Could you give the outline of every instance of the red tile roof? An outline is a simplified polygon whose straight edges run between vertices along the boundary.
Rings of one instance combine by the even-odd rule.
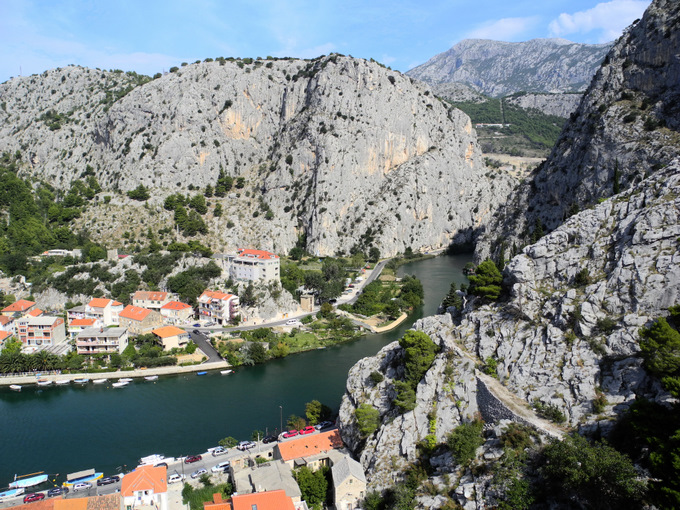
[[[186,334],[188,333],[184,330],[174,326],[165,326],[153,330],[152,333],[156,335],[161,338],[167,338],[180,335]]]
[[[87,304],[91,307],[96,308],[104,308],[111,303],[112,303],[112,299],[100,298],[94,298]]]
[[[152,291],[137,291],[133,296],[133,300],[154,300],[161,301],[166,299],[168,295],[168,292]]]
[[[37,317],[43,315],[44,313],[43,311],[37,308],[35,308],[27,313],[27,315],[34,317]]]
[[[296,439],[283,442],[276,445],[284,461],[307,457],[321,453],[327,452],[333,449],[341,448],[343,445],[338,429],[327,432],[310,434]]]
[[[90,318],[85,318],[81,319],[74,319],[70,321],[70,326],[79,326],[84,327],[93,326],[96,321],[96,319]]]
[[[126,497],[133,496],[135,491],[150,490],[155,494],[167,492],[167,467],[156,467],[148,465],[136,468],[132,473],[126,474],[123,478],[121,490],[121,496]]]
[[[119,314],[119,318],[125,318],[133,320],[140,321],[144,320],[151,312],[151,310],[144,308],[131,305],[127,305]]]
[[[204,297],[206,297],[212,299],[223,300],[227,300],[232,297],[234,297],[234,295],[216,291],[205,290],[199,297],[199,300]]]
[[[6,339],[11,336],[11,333],[6,331],[0,331],[0,342],[4,341]]]
[[[164,304],[161,308],[161,309],[172,310],[183,310],[189,308],[191,308],[191,306],[185,303],[180,302],[176,301],[169,301],[168,303]]]
[[[13,318],[4,315],[0,315],[0,325],[4,326],[13,320]]]
[[[21,312],[27,310],[36,304],[35,302],[23,299],[21,299],[3,309],[2,308],[2,312]]]
[[[273,491],[266,491],[257,493],[232,496],[232,502],[233,510],[251,510],[255,508],[258,510],[296,510],[291,497],[286,496],[285,490],[275,490]]]
[[[279,257],[272,253],[263,250],[247,249],[238,249],[238,255],[246,257],[262,259],[263,260],[278,259]]]
[[[214,493],[213,496],[213,500],[208,502],[203,503],[204,510],[232,510],[231,506],[229,502],[223,501],[221,493]]]

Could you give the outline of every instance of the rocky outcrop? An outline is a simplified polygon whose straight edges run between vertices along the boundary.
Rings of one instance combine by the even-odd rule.
[[[680,152],[680,87],[680,62],[676,57],[680,42],[680,33],[677,29],[680,18],[680,3],[665,0],[655,0],[638,23],[628,29],[609,52],[577,109],[572,115],[546,162],[518,190],[492,223],[477,246],[477,258],[482,259],[498,251],[504,241],[507,254],[513,245],[518,249],[526,245],[539,219],[546,231],[554,229],[571,215],[639,182],[645,177],[668,165]]]
[[[562,39],[537,39],[516,43],[475,39],[461,41],[450,49],[432,58],[427,62],[407,72],[407,75],[430,84],[460,82],[488,96],[499,97],[519,92],[580,92],[586,89],[611,44],[592,45],[578,44]]]
[[[65,189],[82,174],[94,174],[105,190],[130,190],[142,183],[154,192],[146,210],[137,209],[127,221],[134,203],[118,196],[92,210],[82,222],[94,236],[113,244],[123,225],[160,229],[172,226],[172,215],[161,208],[164,195],[215,184],[221,169],[234,178],[244,177],[244,186],[224,198],[210,200],[223,206],[222,217],[207,216],[211,232],[210,244],[219,250],[248,244],[284,253],[294,246],[300,233],[306,233],[308,251],[322,256],[348,252],[353,247],[376,246],[387,256],[411,247],[416,250],[444,247],[456,238],[470,241],[472,232],[489,220],[492,211],[510,190],[509,180],[488,178],[469,118],[435,98],[428,88],[400,74],[363,60],[334,55],[313,60],[226,60],[196,63],[150,81],[128,74],[70,67],[12,80],[0,85],[0,151],[20,152],[27,163],[21,171]]]
[[[575,93],[553,94],[538,94],[529,93],[515,95],[505,98],[507,102],[525,109],[533,109],[538,110],[547,115],[552,115],[564,118],[568,118],[576,109],[580,102],[582,95]]]

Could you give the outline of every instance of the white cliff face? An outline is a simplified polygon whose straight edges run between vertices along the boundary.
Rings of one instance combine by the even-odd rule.
[[[221,169],[233,177],[245,177],[246,187],[212,203],[221,203],[226,214],[210,220],[212,246],[266,243],[265,248],[286,253],[295,243],[299,233],[306,232],[309,251],[321,255],[345,254],[353,247],[377,246],[385,256],[408,248],[421,249],[444,247],[454,238],[469,242],[473,230],[487,222],[496,204],[505,199],[511,186],[507,178],[489,178],[468,117],[436,99],[426,87],[371,62],[333,55],[309,61],[294,60],[205,62],[190,65],[139,86],[135,76],[73,67],[46,72],[41,75],[10,80],[0,86],[0,151],[20,152],[27,163],[21,171],[65,188],[90,165],[103,189],[131,190],[142,184],[152,189],[153,214],[139,210],[142,223],[160,228],[171,223],[171,215],[159,207],[163,197],[190,187],[214,186]],[[111,210],[120,200],[119,220],[134,203],[116,198],[90,214],[83,223],[109,240],[120,234],[111,224]],[[262,201],[274,212],[271,219],[252,215]]]

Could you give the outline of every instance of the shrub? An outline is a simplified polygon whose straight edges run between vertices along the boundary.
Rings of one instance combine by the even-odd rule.
[[[474,275],[469,275],[470,285],[469,291],[472,294],[479,296],[484,299],[492,301],[497,300],[500,296],[501,291],[502,275],[493,260],[487,259],[478,266]]]
[[[376,431],[380,424],[380,418],[379,411],[371,405],[363,403],[355,411],[355,415],[360,433],[363,438],[367,437]]]
[[[372,371],[369,377],[374,384],[378,384],[384,380],[384,378],[383,374],[378,371]]]
[[[574,284],[579,287],[583,287],[589,285],[592,281],[588,268],[583,268],[575,275],[574,280]]]
[[[554,404],[545,404],[537,400],[535,400],[532,405],[532,406],[539,415],[554,422],[559,423],[563,423],[566,421],[566,417],[562,411]]]
[[[462,465],[468,465],[475,457],[477,448],[483,444],[484,440],[482,436],[483,423],[480,419],[475,421],[461,424],[451,432],[447,440],[447,445],[458,463]]]

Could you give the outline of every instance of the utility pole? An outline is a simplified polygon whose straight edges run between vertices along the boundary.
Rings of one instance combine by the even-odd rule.
[[[281,405],[279,406],[280,410],[280,433],[284,432],[283,431],[282,424],[282,407]]]

